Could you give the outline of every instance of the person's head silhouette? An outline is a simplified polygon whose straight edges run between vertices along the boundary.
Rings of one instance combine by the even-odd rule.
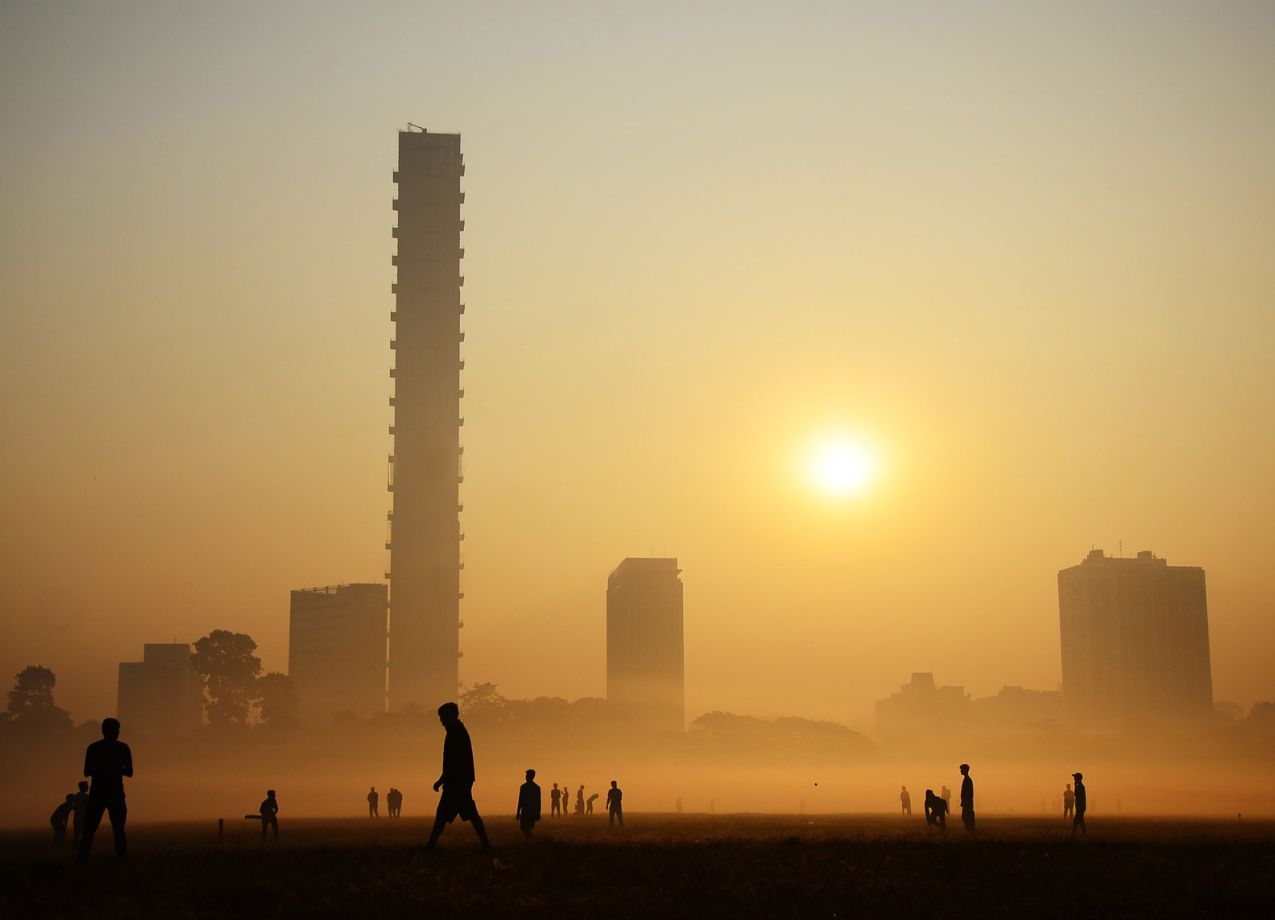
[[[268,799],[274,799],[276,796],[276,790],[272,789],[268,789],[266,794]]]
[[[533,780],[537,772],[533,769],[526,769],[525,774],[526,780],[529,782]]]
[[[450,701],[441,705],[437,711],[440,721],[444,727],[449,727],[459,720],[459,708],[457,704]]]
[[[970,767],[967,763],[963,763],[959,766],[959,770],[962,775],[968,775]]]
[[[613,780],[610,783],[610,784],[612,788],[616,788],[617,786],[617,781]]]
[[[102,721],[101,726],[102,737],[108,740],[118,740],[121,728],[120,722],[115,718],[109,717]]]
[[[64,800],[68,803],[73,803],[75,798],[74,794],[67,794]]]
[[[1083,781],[1083,774],[1079,772],[1073,773],[1073,779],[1078,782]]]

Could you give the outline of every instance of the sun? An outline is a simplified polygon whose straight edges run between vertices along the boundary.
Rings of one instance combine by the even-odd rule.
[[[811,451],[808,462],[808,471],[811,481],[822,492],[835,498],[847,498],[861,494],[869,488],[876,478],[878,466],[874,452],[864,443],[847,439],[822,442]]]

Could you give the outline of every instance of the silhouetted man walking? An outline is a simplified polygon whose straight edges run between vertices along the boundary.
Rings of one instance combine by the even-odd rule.
[[[534,781],[535,769],[527,769],[525,775],[525,781],[520,788],[515,817],[523,834],[529,837],[533,836],[534,825],[541,819],[541,789]]]
[[[1083,774],[1079,772],[1073,774],[1074,784],[1074,802],[1075,812],[1072,827],[1073,836],[1077,830],[1087,833],[1084,817],[1087,806],[1086,791],[1083,781]]]
[[[448,702],[439,707],[438,716],[447,734],[444,742],[442,773],[433,786],[435,791],[442,790],[434,825],[424,849],[432,849],[447,824],[458,817],[471,823],[484,849],[490,849],[490,844],[472,794],[472,788],[476,778],[472,744],[466,728],[459,718],[459,706],[454,702]]]
[[[902,814],[910,816],[911,814],[911,806],[910,795],[905,785],[903,786],[900,795],[900,799]]]
[[[962,763],[959,768],[962,776],[963,776],[960,795],[960,803],[963,822],[967,831],[973,831],[975,827],[974,786],[973,782],[969,775],[969,765]]]
[[[125,825],[127,815],[123,779],[133,776],[133,762],[129,746],[119,740],[120,724],[116,718],[107,718],[101,723],[102,739],[91,744],[86,749],[84,775],[91,779],[85,822],[78,855],[81,862],[87,860],[93,840],[104,813],[109,814],[114,838],[115,852],[118,860],[126,860],[127,850]]]
[[[608,826],[613,826],[616,821],[623,827],[622,794],[622,790],[618,789],[617,781],[611,780],[610,788],[607,792],[606,803],[609,815]]]

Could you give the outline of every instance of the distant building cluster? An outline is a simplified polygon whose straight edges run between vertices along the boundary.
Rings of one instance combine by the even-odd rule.
[[[462,545],[460,514],[463,343],[461,178],[466,174],[459,135],[410,130],[398,134],[394,239],[393,356],[388,489],[393,499],[385,548],[391,555],[384,583],[359,583],[291,591],[288,667],[304,724],[326,724],[345,713],[365,718],[389,710],[430,710],[458,694]],[[1175,715],[1211,708],[1212,692],[1204,570],[1170,565],[1146,551],[1131,558],[1112,558],[1095,549],[1082,563],[1058,572],[1062,692],[1006,687],[993,697],[974,699],[960,686],[937,686],[931,673],[918,672],[895,693],[875,704],[879,734],[887,740],[969,724],[1010,725],[1057,719],[1126,718],[1146,714]],[[625,558],[608,577],[606,601],[607,701],[616,715],[652,731],[681,731],[685,725],[683,588],[676,558]],[[147,644],[142,661],[119,665],[119,713],[142,733],[179,734],[201,724],[203,689],[185,644]]]
[[[975,699],[961,686],[937,686],[931,672],[917,672],[896,692],[876,703],[877,734],[882,741],[900,743],[926,737],[941,737],[950,733],[966,732],[973,728],[1000,730],[1060,719],[1062,715],[1062,692],[1033,690],[1007,685],[994,696]]]

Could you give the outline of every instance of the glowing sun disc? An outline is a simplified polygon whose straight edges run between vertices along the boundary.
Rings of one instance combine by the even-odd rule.
[[[876,471],[876,463],[871,451],[865,445],[848,441],[837,441],[823,444],[816,448],[810,458],[809,473],[814,484],[822,491],[832,496],[847,497],[862,493],[873,481]]]

